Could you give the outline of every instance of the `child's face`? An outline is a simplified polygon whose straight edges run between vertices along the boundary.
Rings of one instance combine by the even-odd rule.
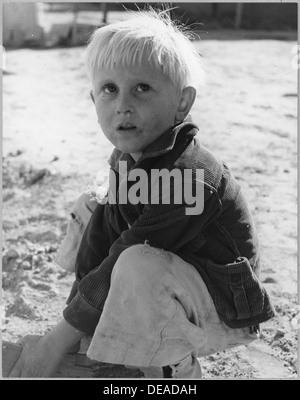
[[[134,67],[117,67],[111,70],[105,69],[100,70],[94,84],[93,100],[95,105],[99,123],[105,135],[114,146],[121,151],[127,153],[137,153],[141,152],[168,129],[173,126],[179,116],[178,111],[180,100],[180,93],[163,73],[154,68],[148,63],[144,63],[140,66]]]

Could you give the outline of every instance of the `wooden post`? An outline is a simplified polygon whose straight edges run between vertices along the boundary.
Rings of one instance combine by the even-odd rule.
[[[107,4],[108,3],[104,2],[102,3],[101,4],[101,10],[103,13],[102,23],[105,24],[107,23]]]
[[[78,44],[77,29],[78,10],[78,5],[76,2],[73,6],[73,14],[74,12],[73,19],[72,28],[71,39],[72,45],[76,45]]]
[[[55,377],[93,378],[93,373],[92,368],[93,362],[84,355],[80,354],[68,354],[64,359]],[[4,378],[8,377],[11,371],[18,360],[20,356],[22,351],[22,347],[18,344],[2,341],[2,374]]]
[[[234,24],[234,28],[236,29],[240,29],[242,21],[243,5],[243,3],[237,3],[236,6],[235,19]]]
[[[217,21],[218,19],[218,4],[216,3],[212,3],[212,17],[214,21]]]
[[[67,354],[64,358],[58,369],[58,371],[52,378],[100,378],[104,377],[121,378],[139,378],[143,375],[139,369],[128,369],[121,365],[108,364],[90,360],[83,354],[73,353],[75,354]],[[21,345],[4,341],[2,341],[2,378],[8,378],[11,371],[21,355],[22,349]]]

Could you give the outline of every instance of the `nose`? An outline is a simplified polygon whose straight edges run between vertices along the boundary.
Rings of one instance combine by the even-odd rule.
[[[125,116],[129,116],[134,110],[132,99],[129,93],[119,93],[119,96],[117,106],[117,113],[120,114],[124,114]]]

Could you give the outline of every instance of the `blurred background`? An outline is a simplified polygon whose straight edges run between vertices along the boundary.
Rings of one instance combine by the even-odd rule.
[[[124,12],[124,8],[136,10],[137,6],[133,3],[70,3],[4,3],[3,16],[3,43],[5,47],[21,47],[30,46],[41,47],[59,45],[79,45],[85,43],[90,33],[96,28],[104,24],[120,18],[120,13]],[[164,3],[176,8],[172,12],[173,16],[189,24],[197,23],[194,27],[201,35],[201,39],[212,39],[216,37],[216,31],[222,30],[223,39],[228,38],[242,39],[249,38],[263,38],[296,39],[297,19],[297,3],[190,3]],[[141,9],[145,8],[149,3],[138,3]],[[161,7],[161,3],[150,3],[154,6]]]

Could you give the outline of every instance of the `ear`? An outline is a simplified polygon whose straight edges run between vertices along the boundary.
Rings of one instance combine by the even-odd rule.
[[[190,86],[186,87],[182,90],[182,91],[180,100],[176,115],[176,119],[179,123],[179,121],[183,121],[189,113],[192,106],[193,106],[196,96],[196,89]]]
[[[95,104],[95,100],[93,92],[93,90],[90,91],[90,96],[94,104]]]

